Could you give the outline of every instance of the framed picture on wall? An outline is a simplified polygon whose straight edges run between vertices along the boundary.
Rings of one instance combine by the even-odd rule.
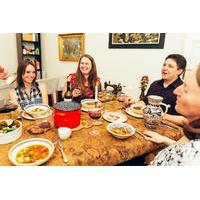
[[[58,37],[59,58],[59,60],[64,61],[78,61],[81,55],[84,54],[85,48],[85,34],[83,33],[73,33],[69,34],[59,34]]]
[[[109,48],[147,48],[145,49],[151,48],[156,49],[160,49],[164,48],[165,34],[166,33],[109,33]]]

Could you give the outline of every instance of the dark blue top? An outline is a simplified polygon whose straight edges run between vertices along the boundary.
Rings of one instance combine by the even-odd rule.
[[[192,132],[187,130],[187,129],[184,128],[183,130],[185,135],[186,135],[187,138],[191,140],[200,139],[200,134],[196,134]],[[190,126],[194,128],[200,128],[200,119],[198,120],[196,120],[192,122],[190,122]]]
[[[163,79],[153,82],[150,86],[147,92],[146,96],[144,100],[145,103],[148,104],[148,101],[147,96],[152,95],[157,95],[163,97],[163,103],[171,105],[167,113],[169,114],[176,115],[180,115],[176,112],[175,107],[176,101],[176,97],[173,93],[174,90],[184,82],[182,81],[179,76],[176,80],[167,87],[165,88],[163,84],[164,80]]]

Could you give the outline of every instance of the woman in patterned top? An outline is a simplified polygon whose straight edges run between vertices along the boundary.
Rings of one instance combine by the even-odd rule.
[[[170,146],[163,150],[156,156],[154,160],[151,164],[154,165],[200,165],[200,139],[199,141],[200,135],[200,102],[199,98],[200,92],[200,64],[197,69],[192,71],[187,78],[184,83],[184,84],[175,89],[174,93],[177,97],[175,109],[178,112],[183,115],[181,122],[179,118],[179,124],[183,125],[185,134],[180,140],[176,141],[152,131],[145,131],[144,134],[146,139],[156,143],[163,143]]]
[[[63,98],[67,88],[67,80],[70,81],[72,96],[73,100],[79,102],[83,99],[86,98],[94,98],[95,89],[95,85],[98,84],[98,88],[99,92],[101,89],[101,85],[100,80],[97,75],[96,63],[95,62],[92,56],[88,55],[89,54],[85,54],[80,57],[78,67],[76,73],[70,74],[68,76],[63,89],[62,96]]]
[[[36,67],[32,62],[28,61],[21,61],[19,65],[17,71],[17,87],[14,89],[10,90],[10,95],[11,101],[15,102],[19,105],[18,108],[24,109],[25,106],[32,104],[38,104],[43,103],[48,104],[48,98],[47,89],[45,84],[38,84],[36,81],[36,77],[37,71]]]

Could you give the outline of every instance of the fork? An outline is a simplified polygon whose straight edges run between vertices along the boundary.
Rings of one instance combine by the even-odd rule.
[[[67,163],[68,161],[68,160],[63,149],[61,144],[60,139],[57,139],[57,141],[58,147],[62,155],[64,163]]]

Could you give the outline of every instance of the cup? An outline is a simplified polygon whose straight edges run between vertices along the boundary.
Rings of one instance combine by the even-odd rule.
[[[70,137],[72,132],[70,128],[66,127],[59,127],[58,130],[58,135],[61,140],[65,140],[69,138]]]

